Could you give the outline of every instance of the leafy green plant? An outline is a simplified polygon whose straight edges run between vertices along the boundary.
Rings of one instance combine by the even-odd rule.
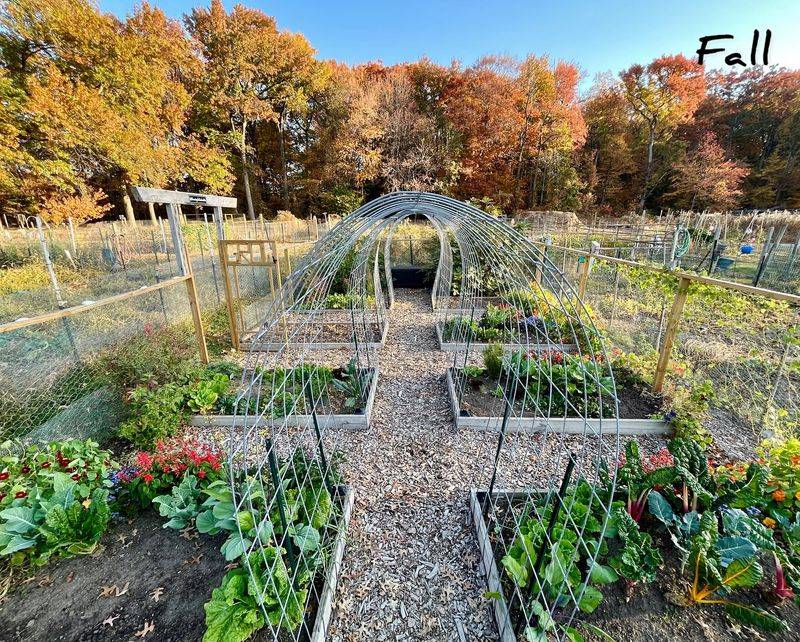
[[[152,503],[159,507],[159,514],[163,517],[170,517],[169,521],[164,524],[164,528],[183,529],[194,520],[200,511],[200,501],[202,490],[198,485],[198,479],[193,475],[186,475],[177,486],[173,486],[171,494],[158,496],[154,498]]]
[[[474,340],[478,332],[478,325],[476,321],[471,321],[468,317],[460,316],[456,316],[445,321],[442,331],[442,340],[448,342],[457,340],[464,342]]]
[[[687,513],[691,510],[697,510],[699,506],[710,506],[716,489],[714,481],[711,475],[704,449],[699,442],[690,438],[674,438],[668,443],[667,447],[674,459],[674,468],[679,485],[683,512]]]
[[[698,605],[722,605],[730,616],[752,626],[775,632],[789,629],[784,621],[763,609],[729,599],[727,594],[738,588],[753,588],[763,576],[763,569],[756,556],[756,547],[750,540],[741,536],[719,537],[717,518],[712,511],[702,514],[698,531],[692,538],[689,559],[693,574],[692,583],[688,593],[688,603]]]
[[[592,500],[593,488],[583,480],[569,489],[561,504],[563,508],[560,512],[551,532],[546,532],[556,499],[544,497],[540,500],[538,509],[519,521],[514,540],[506,555],[500,561],[508,577],[520,588],[526,588],[539,577],[544,594],[550,603],[560,598],[567,601],[578,595],[577,608],[586,613],[591,613],[602,600],[602,592],[594,586],[616,581],[617,575],[613,569],[600,565],[590,577],[584,577],[581,571],[585,559],[594,553],[606,554],[608,549],[605,541],[599,539],[603,524],[600,518],[592,512],[592,508],[599,508],[597,499]],[[538,631],[549,630],[550,622],[540,613],[538,620]],[[543,560],[539,560],[539,552],[544,541],[552,542],[552,546],[545,546]],[[582,539],[571,526],[579,523],[582,527]],[[569,596],[562,595],[563,588],[566,583],[571,589]]]
[[[485,370],[488,377],[493,380],[499,379],[502,372],[503,360],[504,353],[502,345],[494,343],[484,348],[483,353],[483,361]]]
[[[0,445],[0,508],[25,504],[28,497],[38,494],[47,498],[53,493],[56,478],[54,472],[65,473],[76,483],[75,495],[82,500],[88,498],[96,487],[111,488],[112,484],[107,478],[110,471],[116,465],[110,452],[100,448],[95,441],[74,439],[49,443],[43,446],[7,441]]]
[[[598,417],[602,412],[603,416],[612,416],[615,408],[611,396],[614,386],[609,369],[600,355],[594,360],[578,355],[556,351],[530,353],[520,350],[504,357],[502,367],[527,385],[520,386],[517,394],[522,394],[531,406],[544,409],[552,416],[575,416]]]
[[[332,381],[334,388],[345,395],[345,408],[356,408],[358,404],[362,402],[365,396],[365,375],[360,371],[356,358],[350,360],[341,377]]]
[[[65,506],[60,504],[52,506],[45,515],[45,524],[41,529],[46,538],[50,553],[63,549],[72,554],[84,554],[91,553],[107,527],[110,516],[110,510],[108,502],[108,490],[100,488],[93,490],[91,497],[83,502],[73,501]]]
[[[207,414],[215,409],[220,398],[227,393],[230,385],[230,379],[225,373],[210,373],[189,385],[186,395],[186,404],[191,411],[200,414]]]
[[[702,423],[707,419],[710,404],[714,397],[713,384],[709,379],[690,386],[688,390],[678,388],[673,395],[671,411],[667,415],[668,422],[674,430],[677,437],[692,439],[705,448],[709,446],[712,438]]]
[[[650,582],[654,580],[658,569],[663,564],[663,560],[650,535],[640,530],[638,525],[626,510],[616,506],[613,515],[616,536],[622,545],[619,551],[609,558],[609,564],[621,576],[631,583],[640,582]]]
[[[141,385],[129,392],[128,407],[131,417],[120,426],[118,434],[140,448],[151,449],[159,442],[175,434],[187,416],[185,408],[185,388],[172,382],[153,389]]]
[[[246,639],[268,622],[275,627],[284,627],[289,630],[295,630],[302,622],[308,589],[295,590],[279,549],[270,547],[249,555],[245,567],[241,566],[231,570],[224,577],[221,586],[213,590],[211,600],[204,606],[206,614],[206,631],[203,642],[239,642]]]
[[[56,471],[51,473],[52,481],[50,486],[34,487],[29,494],[18,498],[8,507],[0,511],[0,556],[10,556],[11,563],[18,565],[28,561],[35,565],[46,564],[54,554],[83,554],[92,552],[98,540],[106,529],[110,515],[107,489],[96,486],[88,497],[82,500],[79,485],[68,473]]]
[[[636,440],[630,440],[625,447],[625,453],[620,459],[620,464],[617,468],[617,493],[626,495],[626,510],[633,520],[637,522],[641,519],[648,504],[648,497],[654,486],[670,486],[674,482],[676,474],[672,457],[658,459],[650,458],[644,463]],[[649,466],[645,471],[645,464]]]

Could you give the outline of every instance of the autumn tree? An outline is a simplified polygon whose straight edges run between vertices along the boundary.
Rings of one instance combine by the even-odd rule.
[[[515,79],[512,60],[506,58],[491,57],[482,59],[453,78],[444,92],[445,113],[455,130],[460,151],[461,176],[453,191],[461,198],[490,196],[496,203],[507,205],[511,202],[514,186],[514,169],[518,154],[519,135],[523,128],[524,116],[518,106],[524,101]]]
[[[750,173],[744,184],[745,203],[753,207],[771,207],[796,202],[797,182],[792,180],[797,167],[797,153],[798,137],[796,120],[800,101],[800,72],[779,68],[752,67],[737,73],[713,73],[709,79],[709,94],[698,111],[698,120],[703,128],[714,132],[728,154],[740,160],[750,168]]]
[[[248,130],[259,123],[272,122],[278,128],[282,173],[282,186],[284,205],[289,208],[289,191],[285,141],[285,125],[288,111],[305,109],[309,87],[324,80],[319,75],[325,71],[313,57],[314,51],[302,35],[279,31],[274,19],[261,12],[238,5],[228,15],[220,0],[213,0],[209,9],[194,9],[186,19],[188,29],[205,64],[202,76],[199,111],[209,113],[217,126],[228,127],[228,139],[238,151],[242,168],[242,177],[248,214],[251,218],[255,217],[249,172],[248,143]]]
[[[743,193],[740,189],[742,182],[748,173],[748,169],[732,160],[726,159],[724,150],[712,133],[706,133],[700,141],[696,148],[688,153],[683,161],[675,166],[675,176],[673,180],[673,190],[668,196],[677,197],[678,203],[691,209],[699,208],[706,209],[725,210],[733,208],[741,199]]]
[[[654,151],[656,144],[664,143],[671,137],[678,126],[691,118],[705,95],[705,80],[702,66],[680,55],[659,57],[647,65],[634,65],[620,74],[623,94],[636,118],[642,127],[645,141],[646,159],[644,166],[641,192],[638,201],[638,209],[643,211],[647,199],[661,180],[653,181]]]
[[[583,104],[583,112],[587,129],[587,135],[584,147],[583,167],[584,177],[594,203],[604,213],[619,212],[631,208],[633,204],[635,187],[632,182],[637,166],[634,156],[633,130],[625,98],[618,84],[608,77],[599,76]]]
[[[25,129],[22,149],[35,163],[17,163],[16,183],[22,206],[37,211],[44,202],[67,201],[74,196],[81,203],[106,188],[119,194],[129,218],[134,219],[127,187],[131,182],[157,186],[193,179],[218,187],[228,184],[227,162],[196,135],[185,129],[186,114],[191,98],[184,85],[187,76],[199,68],[178,25],[144,2],[125,23],[98,11],[94,5],[84,0],[20,0],[4,5],[0,18],[2,25],[2,49],[8,76],[22,96],[18,106]]]

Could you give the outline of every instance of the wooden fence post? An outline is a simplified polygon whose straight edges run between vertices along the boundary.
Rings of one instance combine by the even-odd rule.
[[[238,329],[238,325],[228,269],[228,265],[226,243],[224,239],[218,240],[218,248],[221,272],[224,285],[226,303],[228,312],[232,345],[234,349],[238,351],[240,349]]]
[[[579,296],[582,300],[585,295],[586,289],[591,268],[594,261],[593,255],[599,253],[600,246],[597,241],[592,241],[590,248],[589,256],[583,256],[584,261],[580,267],[579,285],[578,290]]]
[[[660,393],[663,389],[664,381],[670,360],[674,341],[676,337],[691,281],[688,277],[680,277],[676,293],[668,318],[661,348],[660,349],[658,361],[652,388],[653,392]]]
[[[276,270],[276,279],[278,288],[282,287],[282,280],[280,264],[280,256],[278,250],[278,246],[276,241],[271,241],[270,244],[273,260]]]
[[[193,273],[190,272],[186,281],[187,292],[188,296],[193,320],[200,359],[202,363],[207,364],[209,359],[202,321],[201,313],[197,295],[196,285]]]

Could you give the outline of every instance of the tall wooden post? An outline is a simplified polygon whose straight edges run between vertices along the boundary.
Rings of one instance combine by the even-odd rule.
[[[676,294],[667,320],[666,329],[663,338],[663,342],[660,349],[658,361],[652,388],[654,393],[659,393],[663,390],[664,380],[669,364],[674,341],[677,334],[685,303],[687,298],[688,290],[691,280],[686,277],[681,277],[679,280]]]
[[[218,240],[218,247],[221,273],[224,285],[226,304],[228,312],[232,346],[236,351],[240,349],[238,329],[238,324],[236,316],[235,307],[228,269],[228,261],[226,243],[224,239]]]
[[[190,261],[183,242],[179,217],[179,211],[173,203],[167,203],[166,206],[175,255],[179,270],[182,275],[189,277],[186,281],[187,292],[194,326],[200,359],[202,363],[208,363],[209,360],[202,321],[201,312],[197,295],[196,285]]]
[[[278,250],[278,246],[276,241],[271,241],[270,244],[273,261],[276,271],[276,279],[278,289],[282,286],[282,278],[280,264],[280,256]]]

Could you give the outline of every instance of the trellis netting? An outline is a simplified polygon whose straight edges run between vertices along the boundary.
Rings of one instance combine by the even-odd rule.
[[[570,621],[595,597],[589,579],[609,515],[619,443],[618,403],[612,370],[591,319],[560,271],[531,243],[507,225],[469,205],[430,193],[396,192],[370,202],[348,216],[317,243],[288,276],[253,338],[235,416],[231,418],[229,451],[238,526],[246,563],[273,640],[314,638],[324,628],[353,495],[338,463],[346,446],[348,432],[369,409],[378,371],[376,355],[393,298],[392,273],[397,230],[407,218],[427,218],[439,239],[438,264],[431,291],[432,302],[457,345],[447,375],[454,403],[469,389],[484,389],[486,417],[474,416],[490,453],[464,498],[471,497],[476,528],[487,566],[495,570],[500,634],[505,639],[555,623],[554,635],[564,638]],[[502,340],[481,346],[474,321],[489,313],[499,316]],[[525,448],[536,475],[506,464],[509,448]],[[513,556],[526,569],[524,574],[504,572]],[[338,334],[331,336],[331,317],[340,322]]]

